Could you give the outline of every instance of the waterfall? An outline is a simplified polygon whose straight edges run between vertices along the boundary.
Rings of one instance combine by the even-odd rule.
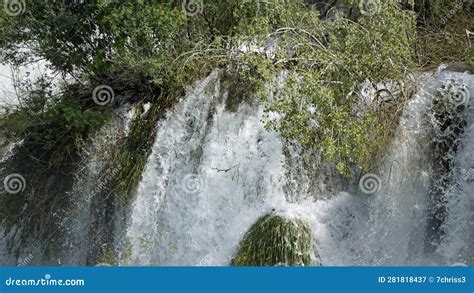
[[[407,104],[392,144],[388,146],[383,165],[372,174],[356,174],[352,180],[339,176],[333,165],[322,162],[316,153],[304,150],[296,143],[283,141],[277,133],[267,130],[263,124],[264,108],[258,101],[241,101],[234,108],[235,97],[231,97],[220,72],[216,71],[188,88],[186,93],[156,126],[156,138],[133,200],[129,207],[123,210],[124,225],[97,229],[96,196],[113,176],[107,168],[106,160],[114,151],[113,145],[126,136],[133,114],[129,108],[118,109],[112,119],[95,135],[83,154],[82,168],[77,171],[73,188],[67,195],[74,200],[71,212],[61,222],[63,240],[61,250],[46,258],[41,255],[41,247],[47,243],[38,243],[37,248],[23,247],[19,256],[10,255],[5,247],[8,235],[0,237],[1,264],[44,265],[85,265],[96,245],[93,240],[96,234],[112,229],[113,243],[119,251],[121,265],[161,265],[224,266],[230,264],[244,235],[259,218],[274,210],[289,218],[298,218],[308,221],[316,240],[317,256],[323,265],[474,265],[474,196],[474,117],[469,92],[474,93],[474,79],[468,74],[440,69],[436,72],[421,75],[421,89]],[[450,99],[442,95],[457,83],[464,87],[462,106],[456,99],[453,107],[441,99]],[[11,149],[2,150],[2,160],[7,160],[11,153]],[[358,182],[368,178],[371,185]]]
[[[107,162],[113,156],[113,152],[119,142],[125,138],[129,130],[129,126],[134,114],[134,107],[130,105],[124,105],[112,112],[110,120],[94,134],[80,155],[81,161],[77,163],[78,167],[74,176],[73,188],[64,196],[71,199],[71,204],[64,213],[65,217],[59,219],[60,223],[58,229],[52,232],[49,238],[34,242],[27,246],[19,246],[16,242],[15,247],[21,251],[17,257],[6,249],[6,243],[12,235],[4,235],[0,223],[0,264],[24,266],[31,265],[86,265],[91,248],[91,239],[90,235],[96,233],[91,226],[94,220],[93,204],[97,197],[103,192],[106,185],[113,177],[113,170],[107,170]],[[14,147],[20,143],[11,143],[1,154],[2,158],[0,162],[5,160],[14,155]],[[43,251],[49,244],[56,241],[60,241],[60,250],[55,250],[45,258]],[[18,230],[22,227],[15,227],[11,230]]]
[[[453,156],[454,171],[447,186],[441,186],[444,198],[434,205],[445,205],[446,213],[437,243],[429,243],[435,247],[434,252],[427,248],[427,239],[433,231],[427,228],[433,199],[429,195],[437,181],[433,181],[435,161],[440,159],[434,152],[432,145],[440,139],[436,136],[433,109],[433,103],[437,92],[447,81],[456,80],[463,84],[471,93],[474,89],[474,80],[471,75],[441,70],[433,75],[427,74],[421,77],[423,87],[409,103],[401,119],[398,131],[392,146],[377,177],[381,189],[371,195],[342,193],[320,205],[324,208],[308,211],[308,216],[312,214],[315,236],[318,241],[323,265],[430,265],[473,264],[472,250],[474,225],[472,208],[474,203],[472,182],[474,178],[473,148],[472,139],[474,127],[474,116],[471,112],[472,103],[466,95],[465,112],[467,118],[464,135],[460,137],[461,144],[457,153],[450,152],[445,156]]]
[[[65,229],[63,239],[62,250],[58,257],[58,263],[64,265],[87,265],[87,260],[94,248],[94,244],[93,240],[101,230],[95,229],[94,222],[103,214],[95,212],[94,205],[103,207],[97,203],[105,200],[97,197],[107,195],[106,189],[108,184],[113,178],[117,171],[114,167],[107,164],[114,156],[113,152],[118,150],[120,142],[126,138],[130,129],[130,124],[135,114],[135,110],[134,106],[127,104],[113,111],[111,119],[95,134],[92,140],[84,150],[82,154],[81,168],[76,172],[74,185],[72,190],[68,196],[73,198],[73,205],[70,209],[71,213],[63,221],[62,225]]]
[[[235,113],[225,111],[226,93],[222,93],[218,73],[214,73],[191,89],[174,111],[170,112],[167,118],[158,124],[156,141],[137,193],[136,199],[132,209],[131,222],[126,233],[133,247],[133,254],[130,260],[130,264],[153,265],[221,265],[229,262],[238,243],[246,231],[260,215],[284,204],[285,199],[281,184],[283,169],[282,143],[276,134],[265,131],[261,122],[263,111],[262,106],[242,104]]]
[[[306,155],[296,152],[298,147],[286,145],[276,133],[267,131],[262,123],[263,109],[259,104],[242,102],[235,112],[226,110],[227,93],[216,73],[190,87],[186,95],[157,127],[157,136],[133,205],[126,233],[132,252],[127,264],[140,265],[229,265],[244,234],[258,218],[275,209],[291,217],[303,218],[310,222],[323,265],[443,265],[455,263],[472,264],[473,224],[473,191],[474,166],[472,151],[474,147],[474,116],[470,112],[470,105],[465,111],[469,117],[459,150],[455,155],[454,187],[444,198],[446,213],[434,252],[429,252],[427,247],[429,215],[432,208],[430,193],[432,189],[435,157],[431,146],[434,139],[433,106],[435,94],[446,80],[464,78],[468,89],[474,92],[472,76],[440,70],[434,74],[423,74],[421,91],[409,102],[401,118],[399,129],[379,174],[373,174],[380,187],[374,194],[365,194],[359,190],[358,182],[343,183],[330,172],[323,176],[302,172]],[[332,169],[327,166],[319,166],[322,173]],[[303,195],[295,200],[294,194],[299,192]]]

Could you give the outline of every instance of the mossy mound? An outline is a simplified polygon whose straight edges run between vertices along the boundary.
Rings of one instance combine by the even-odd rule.
[[[232,260],[232,265],[237,266],[304,266],[311,265],[315,255],[314,246],[314,240],[311,231],[307,222],[298,219],[294,220],[290,220],[274,213],[262,217],[254,224],[246,234],[241,242],[236,257]]]

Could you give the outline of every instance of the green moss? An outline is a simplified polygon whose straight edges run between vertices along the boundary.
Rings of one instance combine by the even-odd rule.
[[[100,256],[97,263],[97,266],[118,266],[119,264],[118,260],[118,256],[117,254],[112,247],[108,245],[104,245],[102,248]]]
[[[96,266],[113,266],[128,265],[129,261],[133,254],[133,247],[128,238],[126,238],[124,244],[123,249],[121,253],[117,252],[122,249],[115,248],[110,244],[102,244],[97,258],[90,263]]]
[[[305,266],[310,265],[315,254],[314,247],[314,240],[311,231],[307,222],[298,219],[294,220],[290,220],[276,214],[269,214],[259,219],[249,230],[240,244],[240,247],[235,258],[231,264],[235,266],[273,266],[277,265],[294,266]]]
[[[152,105],[150,109],[144,117],[136,117],[132,123],[130,132],[124,145],[115,158],[114,165],[118,167],[118,171],[112,183],[112,190],[118,193],[119,200],[122,206],[126,205],[131,199],[140,180],[153,144],[155,138],[157,121],[162,118],[166,111],[173,103],[177,99],[162,95]]]

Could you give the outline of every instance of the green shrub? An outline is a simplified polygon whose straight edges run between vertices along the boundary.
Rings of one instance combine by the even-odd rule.
[[[311,230],[306,222],[298,219],[294,220],[290,220],[276,214],[269,214],[259,219],[250,229],[246,234],[240,244],[236,257],[232,260],[232,265],[237,266],[310,266],[315,255],[314,246],[315,245]]]
[[[2,120],[8,140],[17,141],[24,140],[24,144],[36,164],[31,167],[38,166],[38,171],[42,172],[50,168],[59,168],[64,164],[69,164],[73,163],[77,153],[83,146],[84,141],[100,127],[109,115],[101,111],[89,104],[92,99],[77,86],[66,86],[59,98],[46,89],[32,90],[24,100],[22,106],[16,111],[6,114]]]
[[[469,63],[474,53],[471,41],[473,36],[468,34],[474,26],[474,14],[472,1],[450,0],[417,0],[417,10],[419,15],[418,19],[419,23],[417,30],[416,54],[415,55],[417,63],[420,67],[433,67],[445,63],[449,63],[464,62]]]

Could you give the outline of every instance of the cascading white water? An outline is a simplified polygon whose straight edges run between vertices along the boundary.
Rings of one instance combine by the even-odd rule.
[[[117,142],[125,138],[129,130],[129,125],[134,113],[132,105],[125,105],[112,112],[111,119],[96,133],[91,137],[91,141],[81,154],[82,161],[77,164],[80,168],[76,171],[73,189],[66,196],[71,199],[72,204],[68,209],[67,216],[61,219],[60,226],[56,231],[51,231],[51,238],[40,241],[34,241],[31,245],[14,248],[20,248],[20,255],[16,256],[9,252],[5,244],[11,235],[4,235],[0,224],[0,264],[5,265],[17,265],[21,266],[42,265],[86,265],[86,260],[90,249],[89,244],[90,240],[88,236],[91,232],[91,224],[94,216],[91,211],[91,205],[95,196],[99,195],[102,190],[113,177],[113,171],[107,171],[105,167],[107,161],[113,156],[112,152]],[[48,241],[54,241],[54,236],[62,236],[61,251],[54,250],[48,258],[44,258],[43,251],[45,246],[49,245]],[[13,155],[13,149],[19,142],[8,146],[1,154],[0,162]],[[14,226],[13,230],[22,228]]]
[[[474,265],[474,178],[474,114],[472,110],[474,106],[474,80],[473,75],[457,74],[457,78],[461,79],[467,88],[464,98],[471,107],[468,109],[467,118],[467,124],[465,127],[465,132],[460,149],[454,159],[454,163],[456,167],[453,178],[455,178],[446,191],[447,202],[446,206],[447,210],[447,219],[442,228],[446,232],[446,236],[442,239],[441,243],[437,249],[436,253],[445,259],[450,263],[463,263],[472,266]]]
[[[15,265],[20,262],[15,256],[10,253],[7,248],[7,242],[8,238],[11,234],[5,236],[5,229],[0,222],[0,257],[2,265]],[[10,143],[9,144],[0,149],[0,164],[6,161],[13,155],[13,151],[17,145],[21,145],[22,141],[18,142]],[[18,228],[14,226],[12,230],[16,229]],[[5,196],[5,194],[1,194],[0,196]]]
[[[339,192],[333,195],[304,196],[298,201],[288,200],[288,186],[324,186],[325,182],[311,181],[313,177],[300,173],[302,158],[284,151],[284,144],[277,134],[265,130],[261,121],[263,110],[261,106],[242,103],[236,112],[225,111],[226,96],[217,72],[188,89],[188,93],[157,127],[157,136],[134,202],[126,234],[132,249],[132,256],[125,263],[137,265],[229,265],[244,234],[259,217],[275,209],[291,217],[303,218],[309,221],[314,232],[323,265],[410,265],[429,264],[440,265],[456,263],[473,264],[473,185],[474,115],[470,112],[463,145],[454,160],[459,167],[458,187],[446,196],[447,216],[442,228],[444,233],[433,254],[425,253],[426,231],[433,157],[428,145],[431,139],[430,110],[434,93],[446,78],[461,78],[461,73],[440,71],[435,76],[425,76],[423,89],[409,104],[402,118],[396,139],[387,157],[385,165],[380,171],[381,190],[373,194]],[[474,92],[473,77],[464,75],[469,91]],[[340,186],[331,186],[328,190],[341,190]],[[292,183],[301,174],[298,185]]]
[[[219,71],[189,88],[186,96],[158,123],[156,139],[133,204],[124,239],[116,239],[125,249],[132,248],[131,257],[122,257],[122,264],[149,265],[228,265],[233,257],[244,234],[258,218],[275,209],[289,217],[308,219],[315,237],[319,254],[323,265],[427,265],[474,264],[474,196],[474,116],[472,112],[472,100],[467,99],[466,123],[459,148],[452,156],[453,168],[448,186],[443,187],[445,214],[433,252],[426,249],[429,212],[432,204],[430,200],[434,173],[433,162],[436,158],[430,145],[436,133],[432,114],[433,95],[447,79],[461,80],[470,93],[474,92],[474,79],[469,74],[441,71],[424,77],[422,90],[409,103],[401,119],[399,129],[382,168],[377,172],[381,183],[381,190],[369,196],[358,190],[357,182],[344,182],[332,172],[332,167],[321,165],[317,157],[318,166],[309,167],[306,160],[310,155],[300,151],[298,146],[285,144],[277,134],[266,130],[262,122],[263,110],[259,104],[241,103],[234,113],[226,109],[227,95],[225,87],[221,85]],[[104,174],[101,160],[109,145],[127,133],[127,127],[122,129],[124,120],[118,116],[99,132],[85,157],[85,169],[77,179],[71,196],[75,198],[76,212],[65,219],[63,225],[69,232],[61,252],[52,260],[42,260],[40,251],[24,247],[20,260],[9,254],[3,246],[7,237],[0,239],[0,253],[3,264],[85,264],[89,251],[87,234],[91,232],[90,198]]]
[[[429,143],[436,139],[433,135],[433,106],[434,95],[448,79],[460,80],[470,93],[474,90],[474,80],[472,76],[461,73],[440,71],[433,75],[423,75],[421,91],[410,101],[401,119],[399,128],[391,149],[379,174],[381,189],[372,195],[342,193],[325,203],[324,209],[314,209],[305,215],[315,214],[312,221],[319,246],[323,264],[328,265],[428,265],[473,264],[472,250],[474,230],[472,208],[474,202],[472,181],[474,177],[472,155],[474,148],[472,140],[474,125],[474,114],[470,112],[472,103],[466,95],[464,102],[467,107],[467,124],[460,149],[455,155],[454,164],[464,176],[455,175],[452,183],[462,186],[448,193],[445,189],[447,212],[445,222],[441,229],[443,233],[439,242],[435,244],[436,250],[431,253],[426,251],[427,224],[430,205],[430,191],[432,183],[434,153]]]
[[[163,121],[159,123],[156,141],[142,180],[139,186],[127,234],[133,247],[132,264],[155,265],[218,265],[228,263],[239,241],[248,228],[258,217],[283,203],[284,197],[281,184],[283,167],[282,145],[276,134],[265,131],[260,121],[262,110],[260,106],[241,105],[236,113],[225,112],[225,93],[222,97],[218,74],[215,73],[189,90],[189,93],[172,113]]]
[[[113,111],[111,119],[95,134],[90,143],[85,149],[82,154],[81,169],[76,171],[73,189],[67,196],[73,199],[73,205],[70,209],[71,213],[64,219],[60,226],[67,228],[62,232],[65,240],[62,245],[62,251],[58,253],[57,264],[64,265],[86,265],[86,261],[91,248],[90,246],[91,236],[98,232],[92,230],[94,217],[92,206],[94,202],[94,198],[102,193],[107,185],[113,178],[117,171],[108,167],[107,162],[114,157],[113,151],[118,149],[117,144],[128,135],[130,124],[135,114],[135,108],[131,105],[127,104]]]
[[[374,193],[366,195],[362,192],[355,194],[341,194],[329,201],[329,208],[323,213],[325,236],[319,236],[320,248],[324,263],[330,265],[404,265],[411,264],[410,259],[420,257],[423,252],[424,239],[431,168],[429,149],[425,148],[430,138],[425,134],[429,130],[425,122],[433,96],[433,92],[437,78],[424,76],[422,91],[411,100],[401,119],[394,143],[385,160],[385,164],[376,176],[377,185],[380,189]],[[425,259],[423,255],[412,264],[419,264]]]

